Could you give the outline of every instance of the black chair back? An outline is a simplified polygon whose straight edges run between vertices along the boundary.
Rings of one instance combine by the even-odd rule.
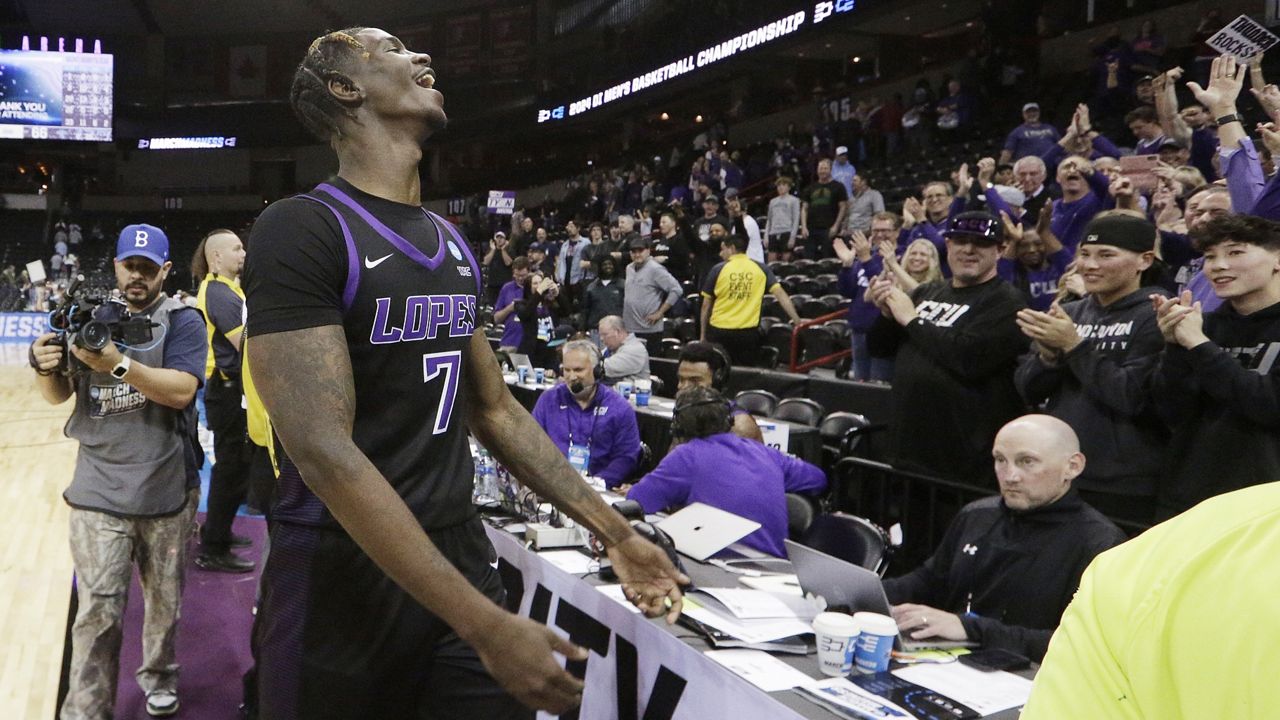
[[[757,355],[757,362],[760,367],[771,370],[777,369],[779,364],[779,349],[770,345],[766,345],[759,348]]]
[[[819,425],[825,413],[823,406],[816,401],[806,398],[787,398],[778,402],[770,417],[815,427]]]
[[[800,540],[802,544],[877,573],[883,575],[888,566],[891,550],[888,534],[878,526],[863,518],[838,512],[820,514],[813,518],[808,530]]]
[[[764,390],[745,390],[734,396],[734,402],[753,416],[762,417],[770,417],[779,404],[779,398],[772,393]]]
[[[817,512],[814,502],[805,496],[793,493],[785,493],[788,519],[788,537],[793,540],[798,541],[807,533]]]
[[[681,341],[677,338],[663,338],[661,342],[661,350],[658,356],[668,359],[678,359],[681,351],[682,345]]]

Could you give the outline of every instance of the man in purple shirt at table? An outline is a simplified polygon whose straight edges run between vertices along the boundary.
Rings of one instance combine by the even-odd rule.
[[[682,442],[671,450],[658,466],[630,489],[626,498],[639,502],[647,514],[700,502],[761,523],[760,528],[741,540],[744,545],[777,557],[785,557],[783,542],[787,535],[786,493],[819,493],[827,487],[827,479],[821,469],[766,445],[742,438],[731,432],[729,402],[715,390],[695,386],[677,395],[672,425],[673,436]]]
[[[641,449],[636,412],[622,396],[611,388],[597,381],[603,377],[603,365],[599,350],[588,340],[574,340],[565,344],[562,354],[561,370],[564,382],[556,385],[539,397],[532,412],[534,418],[576,470],[601,479],[610,489],[630,478],[638,463]]]

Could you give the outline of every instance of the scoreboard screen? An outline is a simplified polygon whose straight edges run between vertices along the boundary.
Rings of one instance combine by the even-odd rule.
[[[113,56],[105,54],[9,50],[0,52],[0,139],[95,141],[112,141],[113,96]]]

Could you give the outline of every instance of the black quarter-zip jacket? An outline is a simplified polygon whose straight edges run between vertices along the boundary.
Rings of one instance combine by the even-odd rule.
[[[918,603],[959,614],[968,636],[985,647],[1012,650],[1039,662],[1047,650],[1049,639],[1077,589],[1082,573],[1096,555],[1125,541],[1126,537],[1110,520],[1084,502],[1073,488],[1053,503],[1027,511],[1012,511],[998,494],[969,504],[954,518],[936,551],[922,566],[903,576],[884,581],[885,592],[891,604]]]

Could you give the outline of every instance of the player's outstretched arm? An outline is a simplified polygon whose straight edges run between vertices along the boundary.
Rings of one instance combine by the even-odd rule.
[[[587,652],[565,641],[543,625],[505,612],[480,593],[440,554],[397,493],[351,439],[355,405],[354,384],[343,327],[332,325],[256,336],[248,349],[255,384],[289,457],[299,468],[304,481],[357,543],[377,565],[420,603],[447,623],[475,649],[493,676],[525,705],[560,713],[579,703],[582,683],[564,671],[553,658],[552,651],[580,660]]]
[[[587,485],[532,417],[509,392],[496,359],[483,332],[477,331],[473,336],[464,371],[463,389],[469,393],[470,429],[477,439],[520,481],[593,532],[605,543],[628,598],[649,616],[665,614],[673,623],[681,608],[680,585],[689,582],[657,547],[636,534],[622,516],[605,504],[598,494]]]

